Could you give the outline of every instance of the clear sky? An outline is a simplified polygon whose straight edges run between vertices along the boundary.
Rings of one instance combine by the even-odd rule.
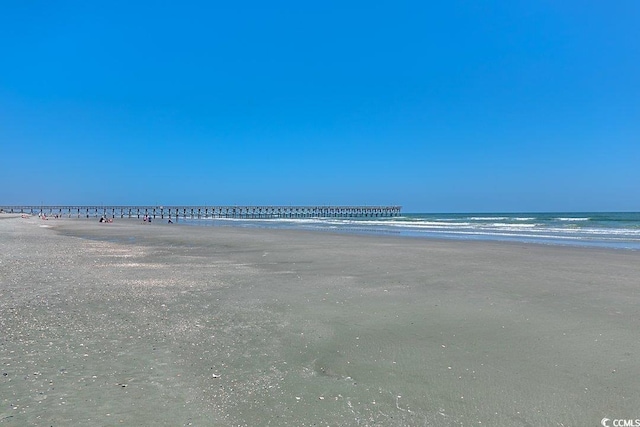
[[[34,1],[0,2],[0,204],[239,204],[401,204],[404,212],[589,211],[640,210],[640,2],[636,0],[594,1],[273,1],[190,1]]]

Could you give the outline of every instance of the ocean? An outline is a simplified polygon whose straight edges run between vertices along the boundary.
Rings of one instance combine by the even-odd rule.
[[[463,240],[482,240],[520,242],[553,245],[561,245],[640,250],[640,212],[586,213],[470,213],[460,214],[426,213],[406,214],[397,217],[383,218],[280,218],[258,219],[196,219],[180,220],[184,224],[195,225],[294,229],[366,234],[386,234],[418,238],[437,238]]]

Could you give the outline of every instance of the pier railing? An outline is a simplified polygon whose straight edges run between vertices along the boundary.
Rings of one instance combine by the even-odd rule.
[[[180,205],[172,206],[155,206],[75,205],[63,206],[0,206],[0,211],[10,213],[19,213],[37,215],[59,216],[69,218],[87,218],[105,216],[111,218],[141,218],[146,215],[155,218],[176,220],[181,219],[234,218],[246,219],[287,218],[343,218],[366,217],[392,217],[401,215],[401,206],[185,206]]]

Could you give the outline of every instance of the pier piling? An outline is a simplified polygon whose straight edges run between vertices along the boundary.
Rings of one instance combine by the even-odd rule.
[[[22,213],[34,215],[57,215],[71,218],[84,216],[87,218],[105,216],[125,218],[141,218],[141,215],[148,215],[155,219],[158,215],[162,219],[166,217],[170,219],[236,218],[241,219],[300,218],[314,218],[395,217],[401,215],[401,206],[392,205],[386,206],[271,206],[262,205],[234,206],[144,206],[130,205],[124,206],[62,205],[42,206],[38,205],[8,206],[0,206],[1,211],[9,213]]]

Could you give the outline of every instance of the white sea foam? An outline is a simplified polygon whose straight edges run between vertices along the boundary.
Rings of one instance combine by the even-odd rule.
[[[368,226],[372,225],[379,226],[408,227],[433,226],[440,226],[444,227],[449,226],[467,226],[472,224],[468,222],[446,222],[421,220],[417,221],[380,220],[341,219],[324,218],[320,219],[286,219],[287,221],[296,222],[312,222],[326,224],[345,224],[357,226]]]
[[[507,217],[469,217],[466,219],[474,221],[497,221],[510,219]]]
[[[439,222],[421,221],[423,222],[409,224],[395,223],[389,223],[384,225],[395,227],[420,228],[461,228],[470,227],[473,225],[467,222],[463,223],[451,223]]]
[[[497,227],[504,227],[523,228],[532,228],[537,226],[539,224],[523,224],[503,223],[494,223],[490,226]]]
[[[422,215],[393,217],[343,218],[345,217],[303,218],[274,217],[270,218],[216,218],[186,219],[188,223],[215,224],[235,224],[242,227],[254,227],[295,228],[311,230],[325,230],[362,233],[392,233],[402,235],[458,238],[550,242],[580,242],[579,244],[603,245],[607,246],[640,249],[640,226],[622,228],[584,216],[576,216],[572,217],[543,215],[539,216],[506,216],[458,215]],[[630,224],[636,224],[637,220],[632,219]]]
[[[221,218],[206,218],[196,219],[192,221],[215,221],[254,224],[267,223],[291,224],[293,226],[315,225],[327,227],[350,227],[354,228],[377,227],[387,227],[412,229],[417,230],[421,229],[451,231],[456,230],[463,232],[479,231],[483,230],[489,233],[497,231],[517,231],[525,229],[535,233],[546,233],[575,235],[582,234],[587,235],[591,234],[598,235],[619,235],[640,236],[640,228],[576,228],[554,227],[547,226],[541,223],[527,223],[489,222],[485,223],[469,222],[449,222],[420,219],[407,221],[396,218],[387,219],[372,219],[368,220],[343,218]]]

